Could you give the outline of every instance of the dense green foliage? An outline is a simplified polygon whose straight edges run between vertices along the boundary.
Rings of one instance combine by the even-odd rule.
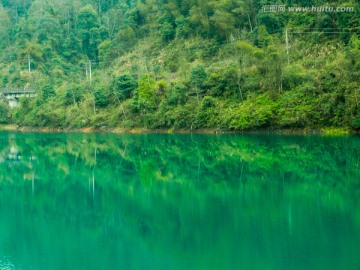
[[[272,127],[293,128],[334,126],[360,129],[360,71],[359,4],[356,0],[342,1],[285,1],[286,6],[329,6],[354,7],[354,12],[261,12],[262,6],[273,4],[266,0],[210,0],[206,1],[200,0],[77,0],[45,1],[41,0],[11,1],[1,0],[0,5],[1,24],[0,59],[0,87],[35,87],[38,93],[36,98],[21,100],[21,106],[9,114],[1,104],[0,120],[11,113],[10,121],[29,126],[46,126],[66,128],[95,127],[117,127],[180,128],[193,129],[211,127],[237,130]],[[286,29],[288,33],[288,55],[286,43]]]

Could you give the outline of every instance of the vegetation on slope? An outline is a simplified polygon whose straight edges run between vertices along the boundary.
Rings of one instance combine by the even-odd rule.
[[[37,98],[22,98],[20,107],[15,110],[8,109],[4,102],[0,102],[0,122],[14,122],[20,125],[47,127],[73,128],[90,127],[129,127],[198,129],[207,127],[239,130],[271,127],[292,128],[315,127],[343,127],[360,128],[360,73],[359,4],[355,1],[285,1],[285,6],[331,6],[354,7],[354,12],[261,12],[262,6],[275,3],[264,0],[207,0],[101,0],[63,1],[25,0],[20,3],[2,0],[0,4],[1,24],[0,87],[34,87],[37,91]],[[286,45],[286,31],[289,35]]]

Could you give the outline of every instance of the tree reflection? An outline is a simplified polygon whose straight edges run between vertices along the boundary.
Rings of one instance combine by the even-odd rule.
[[[231,269],[234,265],[251,264],[250,258],[260,260],[252,269],[262,269],[261,256],[275,265],[286,249],[285,243],[297,240],[301,249],[309,243],[297,238],[302,230],[314,239],[325,221],[336,213],[341,216],[336,225],[348,229],[349,233],[360,226],[359,199],[360,191],[359,178],[360,139],[356,137],[278,136],[140,135],[68,134],[14,134],[2,133],[0,139],[0,211],[24,227],[11,230],[15,236],[19,230],[36,238],[39,244],[29,241],[23,243],[29,251],[36,244],[38,249],[48,248],[48,237],[61,237],[58,246],[59,258],[62,250],[75,261],[79,261],[75,254],[97,254],[93,246],[99,246],[106,238],[107,246],[102,249],[103,256],[94,265],[85,265],[90,269],[109,269],[122,264],[125,258],[120,256],[114,258],[112,252],[123,253],[125,245],[134,245],[129,249],[138,249],[136,238],[153,252],[161,254],[166,250],[171,250],[171,256],[182,261],[181,270],[191,266],[185,263],[195,261],[199,269],[209,269],[208,260],[213,263],[213,268]],[[225,256],[232,253],[232,265],[224,265],[216,254]],[[321,250],[323,242],[318,241],[306,252]],[[91,247],[80,252],[72,238],[77,239],[81,245]],[[349,244],[350,253],[360,236],[355,233],[355,242]],[[7,212],[7,207],[22,215],[14,216]],[[330,229],[321,233],[328,235],[334,232]],[[0,241],[11,239],[0,235]],[[244,243],[254,242],[251,247]],[[339,224],[342,219],[348,224]]]

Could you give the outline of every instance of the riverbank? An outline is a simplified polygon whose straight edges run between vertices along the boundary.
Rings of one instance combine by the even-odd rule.
[[[111,128],[107,127],[97,128],[90,127],[77,129],[68,129],[44,127],[23,127],[13,124],[6,125],[0,125],[0,131],[36,132],[48,133],[57,132],[69,132],[92,133],[126,133],[133,134],[148,133],[171,134],[187,134],[191,133],[196,134],[263,134],[300,135],[309,135],[313,134],[324,135],[342,135],[359,134],[359,131],[356,131],[345,128],[332,127],[320,128],[292,128],[287,129],[274,127],[270,128],[247,130],[232,130],[212,128],[198,129],[193,130],[185,129],[158,129],[136,128],[123,128],[119,127]]]
[[[0,131],[15,131],[19,130],[18,126],[14,124],[1,124],[0,127]]]

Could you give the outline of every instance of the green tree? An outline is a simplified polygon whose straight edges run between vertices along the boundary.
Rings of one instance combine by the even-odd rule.
[[[103,108],[107,106],[108,106],[109,102],[108,97],[104,90],[102,89],[98,89],[94,91],[95,106],[98,107]]]
[[[190,78],[190,82],[193,87],[194,90],[198,99],[199,99],[200,94],[202,94],[202,90],[204,85],[207,78],[207,73],[205,67],[202,65],[198,65],[191,70]]]
[[[45,101],[50,98],[55,96],[56,94],[54,87],[52,84],[49,84],[45,85],[42,89],[42,97],[44,101]]]
[[[190,30],[189,24],[187,18],[186,18],[182,15],[181,15],[175,20],[176,28],[176,37],[179,38],[187,38],[189,35],[191,31]]]
[[[6,10],[0,4],[0,34],[1,38],[0,43],[0,49],[1,47],[5,47],[9,44],[10,40],[10,37],[11,21],[9,16]]]
[[[265,48],[271,43],[272,39],[271,35],[268,32],[265,25],[260,25],[258,29],[257,34],[256,45],[257,45],[261,48]]]
[[[160,26],[160,31],[163,41],[166,42],[172,40],[175,36],[175,30],[173,25],[169,22],[165,21]]]
[[[132,92],[138,87],[137,83],[134,77],[128,74],[123,74],[118,77],[117,77],[113,83],[113,87],[114,94],[119,101],[124,100],[131,97]]]
[[[232,14],[225,11],[220,10],[216,10],[214,14],[210,19],[213,23],[215,27],[218,36],[220,36],[228,38],[235,29],[235,19]]]
[[[4,124],[9,122],[10,118],[10,110],[9,105],[8,105],[6,100],[4,100],[0,99],[0,124]]]
[[[125,53],[131,49],[136,43],[136,34],[132,27],[128,26],[127,26],[123,28],[115,35],[113,43],[115,52],[118,53],[123,54],[125,51]]]
[[[166,94],[166,97],[168,104],[174,106],[179,105],[183,105],[185,104],[187,99],[188,89],[185,84],[176,83],[172,85],[171,86]]]
[[[205,80],[206,82],[207,77],[207,73],[205,67],[202,65],[198,65],[191,70],[190,79],[190,83],[194,86],[199,88],[203,87]]]
[[[96,12],[93,7],[89,4],[80,9],[78,16],[78,26],[82,42],[82,48],[85,53],[91,58],[97,58],[97,49],[99,41],[99,24]]]
[[[147,109],[154,108],[155,106],[156,94],[155,90],[156,84],[155,80],[149,75],[151,74],[142,74],[140,78],[137,89],[139,106],[140,108]]]
[[[102,64],[102,67],[106,66],[106,65],[110,58],[109,57],[110,52],[112,43],[111,42],[111,41],[107,39],[101,42],[98,47],[99,57],[99,61],[104,64]]]

